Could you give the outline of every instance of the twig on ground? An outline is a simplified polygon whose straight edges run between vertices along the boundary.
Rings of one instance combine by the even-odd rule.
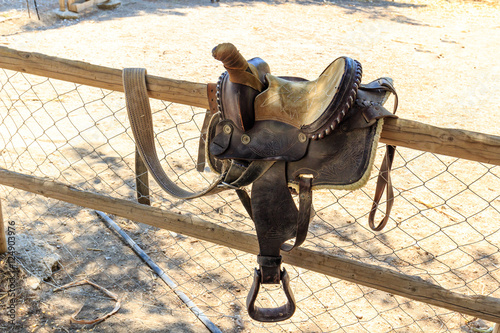
[[[426,208],[435,210],[437,212],[442,214],[447,217],[451,220],[455,222],[459,222],[458,221],[456,218],[445,212],[440,208],[434,206],[424,202],[419,199],[414,199],[415,201],[416,202],[425,206]]]
[[[86,279],[82,279],[84,280],[76,281],[72,282],[57,288],[53,289],[53,292],[59,291],[65,289],[72,287],[88,284],[96,288],[101,290],[111,298],[115,300],[116,302],[114,309],[110,312],[96,319],[92,320],[76,319],[76,317],[79,313],[83,307],[83,306],[72,315],[71,318],[72,322],[79,324],[95,324],[104,320],[116,313],[120,309],[121,305],[117,295],[116,295],[105,288],[100,286],[93,282]]]

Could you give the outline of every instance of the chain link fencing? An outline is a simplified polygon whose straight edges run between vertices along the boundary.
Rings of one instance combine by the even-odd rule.
[[[367,221],[376,180],[376,171],[364,189],[354,191],[315,191],[314,196],[315,215],[304,247],[375,265],[418,277],[458,293],[500,297],[500,197],[500,169],[496,166],[398,147],[392,174],[395,191],[395,203],[388,226],[381,232],[370,231]],[[256,264],[255,256],[218,245],[117,217],[113,217],[212,321],[226,332],[471,332],[477,327],[494,325],[465,315],[285,264],[297,303],[297,311],[291,319],[280,323],[264,324],[250,320],[245,311],[245,301]],[[0,168],[65,183],[79,190],[103,194],[116,198],[135,200],[134,145],[122,93],[0,69]],[[161,298],[169,292],[142,262],[131,266],[125,259],[135,255],[125,251],[120,239],[101,223],[93,211],[6,186],[0,186],[5,221],[16,221],[16,232],[51,245],[59,257],[59,266],[43,283],[55,287],[83,277],[100,281],[107,288],[144,308],[168,311],[182,318],[185,308],[181,303],[167,304]],[[209,184],[214,174],[196,171],[199,136],[205,113],[203,109],[151,99],[158,151],[167,173],[177,182],[193,189],[200,189]],[[232,229],[253,233],[255,228],[233,191],[187,201],[179,200],[164,194],[152,180],[149,185],[153,206],[177,213],[196,216]],[[283,305],[284,297],[279,287],[268,287],[259,296],[260,304]],[[24,254],[26,259],[19,261],[31,275],[38,275],[29,268],[33,253]],[[379,167],[384,151],[381,144],[375,165]],[[144,312],[133,314],[143,321]]]

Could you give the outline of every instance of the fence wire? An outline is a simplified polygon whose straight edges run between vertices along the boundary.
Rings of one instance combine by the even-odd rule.
[[[304,247],[391,269],[408,275],[417,276],[450,290],[468,295],[487,295],[500,298],[500,198],[500,169],[496,166],[407,149],[399,147],[392,174],[396,197],[391,219],[383,232],[372,232],[366,223],[375,186],[375,171],[366,187],[357,191],[317,191],[314,195],[315,214]],[[494,325],[461,314],[285,264],[297,302],[297,312],[291,319],[280,323],[264,324],[250,320],[245,311],[245,300],[256,263],[253,255],[120,218],[113,217],[214,323],[226,332],[470,332],[476,327]],[[123,94],[6,70],[0,70],[0,168],[59,181],[79,189],[135,201],[134,147]],[[89,210],[2,185],[1,194],[5,221],[16,221],[16,236],[47,245],[58,257],[58,266],[45,278],[38,296],[26,296],[26,306],[19,310],[19,316],[37,314],[41,325],[69,325],[45,312],[44,304],[51,304],[52,313],[58,313],[57,295],[46,290],[82,278],[89,278],[121,296],[125,306],[135,304],[125,324],[137,331],[154,331],[168,324],[162,314],[168,313],[187,325],[191,322],[184,317],[188,311],[180,301],[172,302],[165,299],[171,293],[129,249]],[[205,110],[151,99],[158,148],[162,163],[171,177],[192,189],[201,188],[214,178],[210,172],[199,173],[196,169],[199,136]],[[182,214],[193,215],[240,231],[254,232],[254,227],[234,193],[229,192],[187,201],[178,200],[165,194],[151,180],[150,187],[153,206]],[[282,304],[284,299],[278,287],[266,289],[259,298],[261,304]],[[19,262],[30,275],[41,276],[31,268],[36,257],[18,246]],[[40,311],[28,307],[33,297],[41,299]],[[381,144],[375,165],[379,166],[384,151]],[[104,331],[112,318],[98,326]],[[0,295],[0,310],[6,306]]]

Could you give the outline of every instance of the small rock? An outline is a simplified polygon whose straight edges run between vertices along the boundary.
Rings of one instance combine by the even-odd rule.
[[[23,250],[18,252],[18,259],[22,262],[24,267],[32,274],[42,280],[48,280],[54,271],[58,270],[60,266],[59,263],[60,257],[57,253],[55,246],[53,246],[40,239],[35,238],[28,234],[17,234],[16,247]]]
[[[40,279],[36,277],[32,276],[28,278],[27,278],[26,282],[29,287],[33,290],[35,290],[39,289],[40,285]]]

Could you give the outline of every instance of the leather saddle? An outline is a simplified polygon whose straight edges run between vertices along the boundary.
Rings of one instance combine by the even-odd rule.
[[[253,284],[247,298],[247,307],[250,317],[258,321],[273,322],[291,318],[296,307],[287,272],[281,265],[281,251],[290,251],[304,242],[313,213],[312,192],[316,189],[332,189],[355,190],[366,184],[372,169],[384,118],[397,116],[382,107],[390,95],[395,94],[394,113],[397,107],[397,96],[390,78],[381,78],[367,84],[361,84],[362,71],[360,63],[347,57],[341,57],[333,61],[316,80],[310,81],[295,77],[279,77],[271,74],[268,64],[259,57],[246,61],[231,43],[217,45],[213,50],[213,56],[222,62],[226,70],[220,77],[217,84],[208,86],[210,109],[207,114],[200,143],[204,143],[199,155],[199,170],[203,170],[205,162],[219,176],[207,190],[194,193],[181,189],[166,176],[155,157],[150,114],[134,111],[133,93],[127,93],[127,86],[133,87],[138,82],[125,79],[134,69],[124,69],[124,81],[128,111],[139,153],[147,168],[162,188],[171,194],[183,199],[216,193],[228,189],[234,189],[255,225],[259,244],[258,269],[255,269]],[[380,170],[373,204],[369,217],[369,224],[373,230],[381,230],[387,222],[393,201],[390,171],[395,153],[395,146],[387,146],[387,151]],[[261,284],[281,284],[287,299],[286,304],[276,308],[261,308],[255,305]],[[386,215],[376,226],[374,220],[379,201],[387,188]],[[296,193],[300,199],[297,208],[293,197]],[[250,196],[243,188],[252,184]]]

